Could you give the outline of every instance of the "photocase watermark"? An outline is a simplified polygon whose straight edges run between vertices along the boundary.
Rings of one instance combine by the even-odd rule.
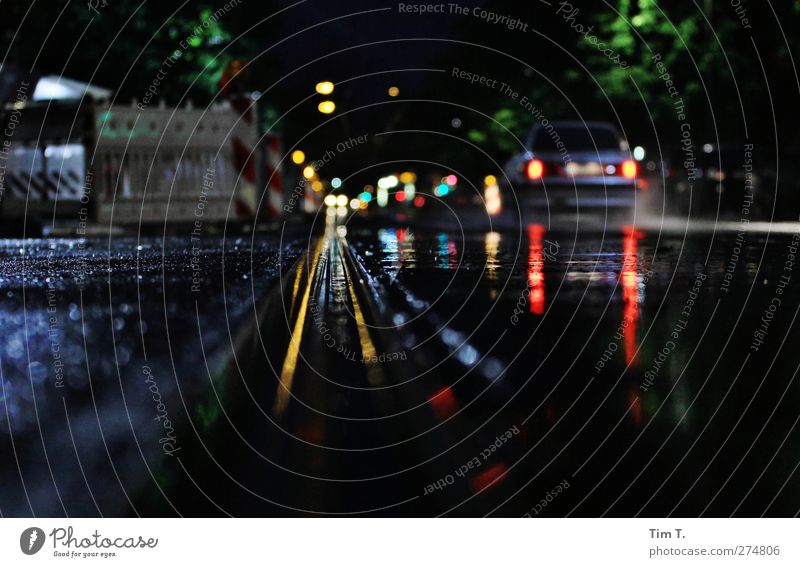
[[[369,134],[364,134],[356,137],[350,137],[337,143],[334,147],[326,149],[321,158],[317,160],[312,161],[309,165],[317,172],[321,171],[324,167],[333,161],[337,156],[364,144],[367,143]],[[290,214],[295,208],[299,202],[303,199],[308,186],[308,181],[302,177],[289,193],[286,198],[283,207],[283,211]]]
[[[423,497],[436,491],[441,491],[455,483],[456,477],[463,479],[471,471],[481,468],[497,450],[508,442],[512,437],[520,432],[517,426],[512,426],[509,430],[496,437],[494,442],[487,447],[478,455],[467,461],[451,473],[426,486],[423,492]]]
[[[284,212],[291,213],[300,201],[304,198],[307,188],[308,181],[303,177],[301,177],[289,193],[283,206]]]
[[[5,178],[7,170],[11,141],[21,116],[22,110],[28,97],[28,91],[30,87],[30,83],[22,80],[15,94],[11,112],[8,118],[3,135],[2,145],[0,143],[0,205],[2,205],[5,193]]]
[[[100,15],[99,9],[104,8],[108,6],[108,0],[88,0],[87,6],[89,10],[94,12],[98,15]]]
[[[139,536],[105,536],[97,530],[87,535],[77,535],[72,526],[54,528],[48,535],[40,527],[31,527],[24,530],[20,536],[20,549],[24,555],[34,555],[42,550],[49,536],[52,546],[54,557],[75,558],[109,558],[118,556],[115,550],[154,549],[159,545],[159,538]]]
[[[519,18],[485,9],[481,6],[464,6],[457,3],[424,3],[420,4],[402,3],[398,3],[398,14],[405,14],[421,15],[432,14],[446,14],[464,16],[470,16],[484,21],[490,24],[504,26],[510,31],[518,31],[527,32],[529,28],[529,24]]]
[[[547,132],[565,164],[570,163],[572,159],[565,144],[560,135],[542,109],[533,104],[527,95],[523,95],[509,84],[498,80],[494,78],[469,71],[454,66],[451,71],[451,77],[490,88],[498,91],[515,102],[535,119],[543,129]]]
[[[329,348],[333,349],[346,359],[352,362],[360,362],[366,364],[385,363],[399,361],[404,361],[408,359],[408,353],[404,350],[400,351],[382,352],[380,354],[368,355],[354,350],[340,343],[336,338],[332,329],[328,326],[323,317],[324,310],[315,299],[310,298],[308,304],[308,310],[312,317],[314,327],[319,333],[324,345]]]
[[[687,328],[689,318],[692,316],[693,309],[707,275],[701,272],[697,274],[681,311],[681,317],[674,325],[670,333],[670,339],[665,342],[663,347],[658,352],[654,358],[650,367],[644,374],[645,378],[640,385],[640,389],[644,391],[648,391],[658,377],[663,366],[668,360],[673,352],[677,349],[677,344],[683,331]]]
[[[782,305],[784,291],[789,286],[800,246],[800,233],[794,233],[787,247],[787,252],[783,265],[782,272],[778,279],[773,295],[767,306],[763,311],[759,326],[753,334],[753,339],[749,349],[756,353],[766,340],[772,321]]]
[[[190,236],[190,268],[192,273],[191,282],[191,292],[196,293],[200,291],[200,285],[202,281],[201,250],[200,243],[203,227],[205,210],[208,205],[208,195],[214,190],[215,170],[212,163],[206,169],[202,182],[200,191],[194,213],[195,218]]]
[[[741,252],[746,240],[745,233],[750,221],[750,212],[754,201],[753,182],[753,144],[745,144],[745,157],[743,167],[745,172],[744,193],[743,201],[740,211],[740,228],[737,233],[733,248],[723,276],[723,280],[720,286],[720,291],[728,292],[730,285],[732,279],[740,258]]]
[[[571,487],[568,481],[565,479],[554,487],[553,489],[548,490],[544,497],[539,502],[533,506],[529,512],[523,515],[523,517],[530,518],[534,516],[538,516],[540,512],[550,504],[567,489]]]
[[[692,128],[690,123],[687,118],[686,106],[679,91],[672,78],[663,60],[662,54],[657,52],[653,54],[651,60],[655,67],[659,77],[663,82],[669,97],[673,100],[672,104],[675,117],[679,123],[681,135],[679,144],[683,157],[683,166],[687,175],[687,181],[691,182],[696,180],[696,169],[695,146],[692,139]]]
[[[747,11],[742,0],[730,0],[730,6],[734,8],[734,11],[738,19],[741,26],[745,29],[752,29],[752,26],[747,15]]]
[[[55,258],[56,242],[51,239],[49,245],[47,257],[47,274],[45,291],[46,293],[47,309],[48,336],[52,361],[53,375],[53,384],[56,389],[61,389],[64,385],[64,364],[61,353],[61,337],[62,333],[61,324],[58,316],[57,293],[56,286],[57,278],[53,266]]]
[[[606,43],[600,40],[594,32],[594,26],[586,26],[575,20],[580,12],[580,8],[575,8],[570,2],[562,1],[557,4],[556,14],[562,16],[565,22],[567,22],[573,30],[584,37],[588,43],[592,45],[600,52],[612,62],[616,64],[623,69],[627,69],[629,66],[628,62],[623,59],[620,53],[611,47],[607,47]]]
[[[470,7],[452,3],[448,3],[448,7],[449,13],[464,16],[470,16],[484,21],[490,24],[504,26],[510,31],[518,31],[527,32],[529,28],[529,24],[519,18],[485,9],[481,6]]]
[[[471,17],[484,21],[489,24],[504,26],[510,31],[519,31],[525,33],[533,30],[529,23],[519,18],[511,15],[488,10],[482,6],[466,6],[455,3],[429,3],[413,4],[400,2],[397,7],[398,14],[423,15],[435,14]],[[576,20],[581,11],[566,0],[554,4],[546,2],[549,6],[555,6],[555,15],[560,15],[567,24],[586,41],[610,61],[623,69],[629,69],[629,63],[623,58],[621,53],[615,49],[606,42],[601,40],[595,32],[595,25],[586,25]]]
[[[615,332],[601,355],[595,364],[593,368],[595,375],[599,375],[607,363],[611,361],[618,350],[620,341],[622,341],[627,331],[629,325],[635,321],[633,312],[626,311]],[[641,285],[646,286],[654,274],[652,270],[646,270],[641,277]]]
[[[86,248],[86,244],[85,237],[91,221],[90,203],[92,195],[94,182],[94,173],[88,168],[84,179],[83,190],[80,199],[80,208],[78,212],[78,221],[76,233],[79,238],[76,244],[77,255],[76,260],[71,270],[71,272],[79,289],[83,290],[88,280],[89,264],[85,254]]]
[[[364,134],[356,137],[349,137],[345,140],[338,142],[333,149],[327,149],[321,158],[312,162],[311,164],[315,171],[319,171],[332,161],[336,156],[364,144],[368,141],[368,134]]]
[[[87,535],[76,535],[72,525],[65,528],[55,528],[48,534],[52,542],[53,557],[88,558],[108,558],[117,556],[116,551],[108,550],[135,549],[152,549],[158,547],[159,539],[151,537],[138,536],[105,536],[97,530]]]
[[[192,29],[192,33],[188,35],[182,40],[178,42],[178,48],[165,58],[156,74],[147,88],[142,98],[142,101],[137,104],[137,108],[141,111],[146,109],[157,94],[162,81],[166,78],[171,68],[190,47],[193,42],[212,24],[224,17],[231,9],[241,4],[243,0],[230,0],[227,3],[205,18],[196,26]]]
[[[510,318],[510,322],[512,326],[516,326],[519,322],[519,317],[525,313],[525,308],[529,301],[529,297],[534,284],[528,279],[526,286],[522,291],[515,305],[515,307]],[[541,264],[545,261],[554,262],[557,260],[557,256],[560,250],[560,244],[556,241],[545,239],[542,248],[542,257]],[[540,273],[543,266],[539,266]]]
[[[171,457],[176,452],[182,449],[176,446],[175,428],[168,416],[168,412],[164,403],[157,383],[150,367],[146,365],[142,367],[142,372],[149,390],[152,395],[152,399],[156,406],[156,410],[157,414],[154,420],[160,423],[164,431],[164,436],[159,439],[159,443],[163,452]]]
[[[45,544],[46,538],[44,531],[40,528],[34,527],[30,527],[23,531],[20,537],[20,550],[26,555],[33,555],[40,551]]]

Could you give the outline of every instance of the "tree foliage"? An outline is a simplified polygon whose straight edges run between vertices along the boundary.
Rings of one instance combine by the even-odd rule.
[[[795,39],[800,33],[800,2],[743,2],[740,13],[728,3],[716,3],[705,0],[666,3],[653,0],[617,0],[553,2],[551,7],[535,2],[516,5],[490,0],[484,4],[488,11],[520,17],[530,23],[533,31],[525,34],[489,28],[485,22],[472,19],[463,30],[469,41],[494,47],[500,52],[476,49],[468,55],[453,52],[444,58],[446,66],[461,65],[468,59],[470,68],[513,84],[544,109],[548,119],[607,119],[619,124],[633,142],[648,143],[659,137],[665,142],[665,154],[677,150],[673,130],[680,127],[675,105],[681,100],[696,141],[728,143],[746,138],[770,143],[776,135],[772,117],[779,116],[782,123],[793,123],[799,119],[797,105],[798,88],[794,66],[799,56]],[[520,137],[535,122],[531,114],[499,91],[465,86],[464,98]],[[498,160],[514,151],[515,141],[506,135],[503,128],[487,121],[471,123],[468,138],[485,146]],[[798,145],[797,133],[784,128],[780,135],[783,148]],[[617,54],[624,65],[614,62],[612,54]]]

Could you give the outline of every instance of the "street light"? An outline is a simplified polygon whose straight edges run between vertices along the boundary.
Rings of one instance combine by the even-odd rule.
[[[394,175],[388,175],[390,176],[383,177],[378,180],[378,187],[382,189],[390,189],[397,186],[399,182],[398,178]]]
[[[376,200],[379,207],[386,207],[388,203],[388,189],[385,187],[379,186],[377,191]]]
[[[324,81],[316,84],[315,88],[317,93],[324,95],[328,95],[332,93],[334,89],[334,84],[329,81]]]
[[[310,179],[309,180],[313,178],[315,174],[315,170],[312,166],[308,165],[303,170],[303,175],[306,179]]]
[[[305,160],[305,153],[300,150],[294,150],[291,155],[292,162],[298,165],[302,164]]]
[[[399,88],[395,86],[392,86],[388,89],[388,93],[390,97],[397,97],[399,94]]]
[[[400,174],[399,179],[400,182],[405,184],[412,183],[416,182],[417,177],[415,173],[407,171]]]
[[[326,114],[330,114],[334,112],[336,107],[335,103],[330,100],[325,100],[319,103],[318,108],[319,112]]]

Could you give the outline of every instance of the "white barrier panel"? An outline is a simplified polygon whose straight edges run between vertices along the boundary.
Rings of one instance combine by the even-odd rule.
[[[616,566],[668,565],[672,566],[741,565],[765,566],[798,565],[798,520],[770,519],[547,519],[319,519],[7,519],[0,521],[0,561],[5,565],[93,564],[124,566],[131,565],[315,565],[357,567],[364,566],[482,566],[493,565]]]
[[[246,170],[253,165],[244,161],[253,159],[252,150],[258,139],[256,124],[247,122],[237,113],[226,105],[202,110],[172,109],[149,109],[142,111],[134,107],[109,107],[97,109],[97,148],[94,157],[94,171],[97,184],[98,221],[102,224],[113,223],[134,224],[140,222],[190,222],[201,217],[206,221],[234,220],[253,216],[257,203],[255,187]],[[235,144],[242,144],[246,149],[246,158],[236,154]]]

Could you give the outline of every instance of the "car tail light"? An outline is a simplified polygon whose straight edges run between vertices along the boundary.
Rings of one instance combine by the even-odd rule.
[[[627,160],[622,163],[621,167],[621,171],[624,177],[629,179],[633,179],[637,177],[638,171],[638,166],[635,160]]]
[[[543,175],[544,171],[544,164],[539,160],[533,160],[528,163],[527,168],[527,176],[532,180],[540,179]]]

